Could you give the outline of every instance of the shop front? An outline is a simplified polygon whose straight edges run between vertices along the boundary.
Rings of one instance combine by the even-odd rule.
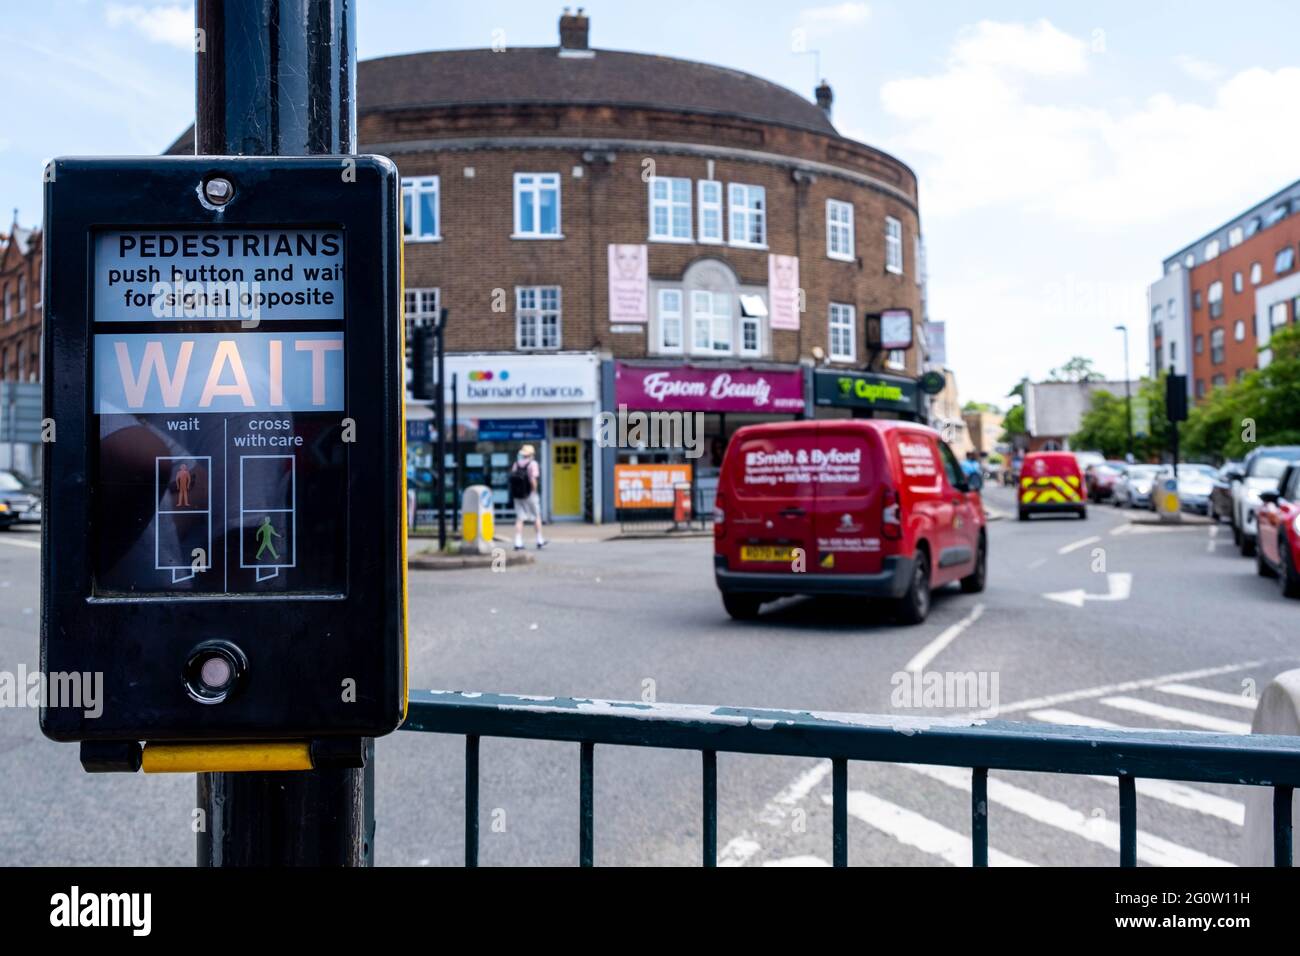
[[[618,423],[617,439],[606,451],[607,521],[614,520],[614,467],[618,465],[689,465],[696,512],[711,511],[717,477],[730,436],[743,425],[805,417],[807,409],[803,366],[748,366],[730,367],[683,363],[615,362],[613,389],[607,389],[607,411]]]
[[[508,474],[523,445],[533,445],[540,470],[539,489],[545,521],[592,521],[600,512],[600,459],[592,453],[593,422],[599,410],[598,358],[592,353],[573,353],[522,355],[515,353],[448,354],[445,359],[447,435],[447,502],[457,501],[463,488],[479,483],[492,488],[497,523],[514,520],[514,508],[508,492]]]
[[[921,389],[917,380],[910,377],[850,370],[816,369],[813,374],[813,397],[817,418],[883,418],[925,421]]]

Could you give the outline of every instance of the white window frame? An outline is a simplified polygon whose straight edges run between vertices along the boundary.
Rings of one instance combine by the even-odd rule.
[[[663,354],[683,354],[685,347],[685,338],[687,330],[685,319],[685,292],[679,288],[665,288],[658,291],[658,351]],[[668,344],[666,333],[669,322],[675,322],[677,334],[677,342],[675,346]],[[666,300],[675,295],[677,304],[675,309],[668,307]]]
[[[1206,262],[1216,259],[1220,252],[1220,242],[1217,238],[1207,242],[1203,255],[1203,261]]]
[[[856,344],[855,307],[851,304],[833,302],[829,304],[827,345],[831,361],[855,363],[857,359]],[[847,350],[836,348],[837,330],[843,335],[847,334]]]
[[[402,177],[402,196],[404,208],[409,197],[411,213],[409,218],[404,217],[404,242],[432,242],[441,241],[441,201],[440,176]],[[430,234],[423,234],[420,196],[431,191],[434,197],[435,230]]]
[[[1245,341],[1246,335],[1246,325],[1244,321],[1239,319],[1234,324],[1234,340],[1238,342]]]
[[[767,249],[767,233],[766,220],[767,208],[765,187],[751,184],[737,183],[729,183],[728,187],[729,223],[729,245],[736,247],[762,249]],[[755,242],[747,238],[751,233],[750,225],[758,223],[761,241]],[[752,199],[755,195],[760,199],[761,208],[755,210],[752,206]],[[742,229],[737,230],[737,219],[739,215],[743,224]]]
[[[648,179],[647,188],[649,204],[648,241],[675,243],[693,243],[693,214],[691,181],[689,177],[675,177],[653,176]],[[686,215],[686,235],[674,235],[674,211],[684,207]],[[656,209],[664,209],[668,230],[666,234],[657,233],[655,215]],[[674,184],[686,183],[686,197],[684,201],[673,198]],[[656,184],[665,184],[668,196],[662,200],[655,196]]]
[[[899,219],[892,217],[885,217],[885,267],[888,272],[901,275],[904,271],[903,260],[903,226]]]
[[[1285,246],[1276,252],[1274,266],[1276,275],[1283,275],[1292,272],[1295,268],[1296,258],[1295,247],[1289,246]],[[1284,269],[1280,268],[1281,259],[1285,255],[1287,256],[1289,263],[1288,267]]]
[[[1209,285],[1207,292],[1207,297],[1208,312],[1211,318],[1217,318],[1221,316],[1223,311],[1223,284],[1221,280],[1216,280]]]
[[[555,172],[516,172],[513,177],[512,201],[514,230],[510,238],[532,240],[558,240],[564,238],[562,223],[562,176]],[[554,188],[555,196],[556,232],[541,232],[541,197],[543,190]],[[534,230],[525,233],[521,227],[521,201],[524,195],[531,195]],[[526,185],[521,181],[527,178],[534,181]]]
[[[829,198],[826,201],[826,243],[827,257],[835,260],[853,262],[856,258],[854,223],[854,208],[853,203]]]
[[[1288,324],[1288,310],[1286,300],[1271,304],[1269,308],[1269,324],[1271,329],[1275,329],[1283,327]]]
[[[1233,273],[1232,284],[1233,292],[1238,294],[1242,292],[1244,288],[1244,277],[1240,271],[1236,271]]]
[[[562,288],[557,285],[540,285],[538,286],[516,286],[516,311],[515,315],[516,333],[516,347],[521,351],[558,351],[562,344]],[[545,344],[543,320],[545,316],[553,312],[555,317],[554,328],[554,343]],[[525,344],[525,320],[532,320],[535,343],[530,345]],[[555,302],[553,310],[542,305],[546,292],[554,291]],[[525,298],[532,295],[533,304],[525,306]]]
[[[691,318],[690,323],[690,350],[692,354],[709,355],[733,355],[734,320],[730,295],[723,292],[713,292],[706,290],[692,290],[690,297]],[[708,344],[704,346],[698,345],[697,334],[702,328],[707,329]],[[720,336],[716,334],[721,328],[726,330],[726,339],[722,348],[718,348]],[[717,308],[719,301],[726,306],[726,313],[719,312]],[[704,301],[707,296],[707,311],[701,311],[700,303]]]
[[[1231,229],[1228,234],[1228,244],[1229,248],[1233,248],[1244,241],[1244,231],[1242,226],[1236,226]]]
[[[1250,271],[1250,281],[1253,286],[1259,285],[1262,281],[1262,264],[1259,262],[1253,262]]]
[[[724,184],[717,180],[698,180],[697,185],[697,203],[699,215],[697,241],[702,244],[723,244],[726,227],[726,217],[724,205],[725,190]],[[717,213],[717,228],[716,235],[705,229],[705,211]],[[705,198],[706,187],[717,187],[717,200],[709,200]]]

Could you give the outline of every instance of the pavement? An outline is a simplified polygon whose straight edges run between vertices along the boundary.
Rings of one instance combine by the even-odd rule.
[[[586,527],[554,542],[529,565],[411,573],[411,686],[421,688],[876,713],[950,713],[895,707],[895,676],[913,670],[996,674],[999,715],[1018,720],[1243,732],[1249,727],[1256,691],[1279,671],[1300,666],[1300,602],[1288,602],[1233,547],[1226,526],[1135,524],[1133,513],[1092,506],[1088,516],[991,523],[989,585],[981,596],[941,591],[925,625],[897,627],[878,605],[860,601],[790,598],[743,625],[725,617],[713,583],[708,539],[604,539]],[[32,710],[0,707],[0,864],[189,864],[193,858],[194,777],[83,774],[74,747],[44,740]],[[697,865],[700,858],[700,757],[695,753],[598,746],[595,758],[596,863]],[[578,859],[578,745],[485,739],[481,751],[481,862],[485,865],[571,865]],[[819,865],[830,861],[829,761],[719,754],[719,841],[722,862],[734,865]],[[943,865],[970,860],[968,771],[851,763],[849,855],[853,865]],[[990,775],[990,843],[994,864],[1114,865],[1118,857],[1118,789],[1101,779],[996,772]],[[463,855],[463,740],[400,731],[377,742],[377,857],[380,864],[458,865]],[[1147,866],[1240,861],[1244,788],[1197,785],[1153,787],[1139,782],[1139,862]],[[0,533],[0,669],[37,666],[38,543],[34,533]],[[1015,513],[1010,491],[994,487],[985,494],[991,511]]]

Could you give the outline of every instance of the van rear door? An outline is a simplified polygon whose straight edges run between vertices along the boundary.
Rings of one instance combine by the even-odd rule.
[[[848,423],[822,422],[819,426],[815,460],[812,469],[816,506],[814,525],[816,535],[815,570],[820,573],[866,574],[880,572],[882,564],[881,521],[885,480],[879,434],[875,430]]]
[[[747,435],[742,433],[733,438],[728,453],[724,486],[727,535],[722,550],[732,571],[783,572],[801,573],[811,569],[816,557],[813,521],[815,491],[808,465],[816,448],[816,429],[809,424],[783,429],[760,429]]]

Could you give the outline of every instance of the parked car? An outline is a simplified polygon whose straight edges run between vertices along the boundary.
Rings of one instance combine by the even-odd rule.
[[[1104,463],[1106,460],[1103,453],[1096,451],[1078,451],[1073,453],[1081,472],[1085,472],[1087,468],[1095,465]]]
[[[41,519],[41,499],[20,476],[11,471],[0,470],[0,529],[7,529],[15,525],[25,523],[39,523]]]
[[[1300,598],[1300,464],[1290,464],[1284,471],[1276,491],[1264,491],[1260,493],[1261,503],[1257,513],[1257,571],[1261,576],[1277,578],[1284,597]]]
[[[731,438],[721,470],[714,514],[715,578],[727,613],[735,619],[753,619],[764,603],[788,595],[843,594],[891,599],[904,623],[921,623],[929,613],[932,589],[956,581],[967,594],[984,590],[987,565],[987,544],[980,475],[964,475],[954,454],[933,429],[913,423],[883,419],[773,423],[743,427]]]
[[[1161,466],[1145,464],[1128,465],[1125,473],[1115,486],[1113,494],[1114,504],[1121,508],[1126,507],[1151,508],[1153,504],[1152,492],[1154,485],[1162,470]]]
[[[1246,456],[1243,471],[1237,473],[1239,480],[1233,485],[1233,504],[1232,521],[1234,541],[1238,546],[1243,556],[1249,557],[1255,554],[1257,529],[1256,525],[1257,513],[1261,503],[1260,495],[1266,491],[1277,491],[1278,481],[1290,462],[1300,459],[1300,446],[1270,446],[1257,449]]]
[[[1088,500],[1095,503],[1111,499],[1116,485],[1128,468],[1127,463],[1118,461],[1106,461],[1101,463],[1090,465],[1085,470],[1084,477]]]
[[[1210,500],[1210,517],[1217,522],[1221,520],[1231,521],[1232,513],[1232,486],[1235,480],[1231,476],[1243,470],[1243,463],[1239,461],[1229,461],[1220,467],[1216,473]]]
[[[1033,452],[1025,456],[1019,486],[1018,519],[1025,522],[1032,514],[1069,512],[1086,519],[1087,515],[1082,472],[1075,454],[1068,452]]]
[[[1198,463],[1181,463],[1177,470],[1177,487],[1181,510],[1204,515],[1209,513],[1210,497],[1213,490],[1216,471],[1212,466]]]

